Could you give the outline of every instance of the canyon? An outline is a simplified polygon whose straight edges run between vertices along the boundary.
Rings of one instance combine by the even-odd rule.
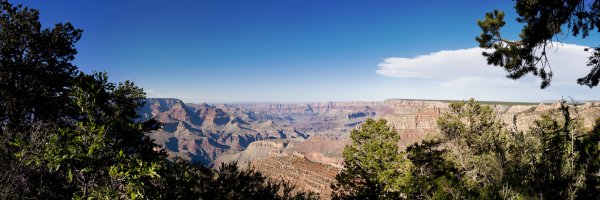
[[[349,132],[368,118],[385,119],[397,130],[401,137],[399,145],[402,149],[431,135],[438,134],[436,120],[440,115],[448,110],[449,101],[394,99],[377,102],[334,102],[312,103],[250,103],[228,104],[201,104],[185,103],[181,100],[168,98],[149,98],[139,112],[142,119],[156,118],[163,123],[163,128],[150,134],[156,143],[165,148],[170,159],[184,159],[196,163],[209,166],[217,166],[222,163],[235,162],[242,168],[250,167],[260,171],[271,178],[293,182],[300,189],[312,191],[321,194],[323,198],[327,198],[330,192],[329,185],[334,181],[334,177],[341,168],[343,163],[342,154],[344,146],[350,142],[348,138]],[[481,102],[491,105],[503,122],[519,130],[526,130],[542,114],[555,110],[561,105],[557,102],[544,103]],[[600,116],[600,102],[587,102],[576,107],[574,115],[583,120],[583,124],[588,128],[592,126],[596,118]]]

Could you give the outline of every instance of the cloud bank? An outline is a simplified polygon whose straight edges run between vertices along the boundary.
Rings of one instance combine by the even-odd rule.
[[[378,66],[376,73],[383,76],[410,80],[416,84],[428,84],[432,91],[442,89],[457,93],[462,93],[465,98],[472,97],[477,98],[477,94],[496,90],[508,91],[504,94],[493,95],[484,97],[490,99],[502,99],[512,95],[525,97],[529,96],[540,95],[536,98],[528,98],[523,100],[551,98],[558,98],[571,95],[581,98],[597,98],[590,89],[576,84],[577,79],[586,75],[591,68],[585,65],[589,54],[583,50],[588,47],[574,44],[555,44],[547,52],[551,67],[554,75],[550,87],[543,91],[539,89],[540,81],[537,77],[529,75],[518,80],[513,80],[506,78],[506,72],[500,67],[488,65],[486,59],[480,54],[485,50],[478,47],[453,50],[444,50],[414,57],[392,57],[384,59]]]
[[[420,55],[412,58],[398,57],[394,57],[388,58],[379,64],[376,73],[384,76],[402,78],[421,78],[436,79],[442,81],[442,85],[450,86],[455,85],[470,86],[476,86],[482,83],[503,86],[515,86],[514,81],[504,78],[507,74],[501,68],[488,65],[485,58],[480,54],[485,50],[478,47],[473,48],[453,50],[444,50],[424,55]],[[557,44],[547,52],[554,75],[552,84],[556,84],[575,83],[576,79],[587,74],[590,68],[585,65],[589,54],[583,50],[588,47],[572,44]]]

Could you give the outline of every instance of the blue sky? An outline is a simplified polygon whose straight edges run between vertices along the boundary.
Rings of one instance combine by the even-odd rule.
[[[79,52],[75,62],[83,71],[106,71],[114,82],[132,80],[147,91],[148,96],[180,98],[187,102],[281,102],[346,101],[378,101],[391,98],[445,99],[456,100],[474,97],[481,100],[522,101],[554,100],[569,96],[579,99],[599,99],[598,90],[575,85],[575,79],[587,73],[585,65],[575,69],[563,66],[555,66],[566,72],[564,77],[558,77],[549,89],[540,90],[535,78],[530,77],[517,81],[505,79],[503,71],[480,63],[483,57],[479,56],[474,38],[481,32],[475,22],[495,8],[507,11],[508,26],[503,33],[514,39],[522,26],[514,22],[515,15],[511,1],[460,0],[456,1],[373,1],[361,0],[327,1],[318,0],[194,1],[74,1],[55,0],[45,1],[14,2],[40,10],[42,25],[47,26],[60,22],[69,22],[84,30],[83,37],[77,44]],[[570,37],[561,41],[572,46],[558,49],[555,63],[565,65],[579,65],[584,62],[576,56],[581,47],[598,45],[599,34],[595,33],[586,40]]]

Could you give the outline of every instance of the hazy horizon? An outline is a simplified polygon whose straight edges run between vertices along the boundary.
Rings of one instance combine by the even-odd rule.
[[[175,99],[180,100],[185,103],[198,104],[207,104],[211,105],[224,104],[300,104],[323,103],[356,103],[383,102],[389,100],[394,100],[417,101],[433,101],[448,102],[463,101],[467,101],[471,98],[463,99],[420,99],[398,98],[392,98],[380,100],[364,101],[343,101],[345,100],[337,101],[260,101],[238,102],[234,101],[220,102],[189,102],[178,98],[170,97],[147,97],[147,99]],[[527,101],[507,101],[485,100],[475,99],[475,100],[485,104],[486,103],[511,103],[535,104],[544,103],[544,104],[560,102],[561,100],[565,100],[568,104],[574,101],[578,103],[594,101],[600,101],[600,100],[571,99],[567,97],[564,98],[553,100]]]

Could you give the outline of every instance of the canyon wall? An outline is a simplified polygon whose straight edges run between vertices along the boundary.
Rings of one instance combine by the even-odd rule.
[[[230,104],[188,104],[176,99],[148,99],[144,107],[139,110],[143,119],[156,118],[164,124],[163,129],[151,134],[157,143],[165,147],[171,158],[182,158],[209,165],[224,162],[237,161],[241,164],[245,164],[261,153],[253,153],[255,147],[248,149],[250,144],[256,141],[277,140],[286,145],[280,148],[281,153],[300,153],[310,160],[327,164],[337,165],[341,164],[341,152],[348,141],[348,135],[351,130],[368,118],[383,118],[396,128],[401,136],[400,146],[405,146],[421,140],[429,134],[437,134],[436,120],[440,114],[447,111],[449,102],[445,101],[389,99],[383,102],[337,102],[315,103],[292,103],[288,104],[272,103]],[[511,126],[515,121],[517,129],[526,130],[541,114],[558,108],[559,103],[543,104],[523,104],[495,102],[491,104],[502,121]],[[573,114],[583,119],[585,127],[591,127],[596,117],[600,116],[600,102],[587,102],[577,108]],[[246,150],[255,155],[241,155]]]
[[[211,166],[229,162],[237,162],[240,167],[254,167],[271,177],[284,180],[295,180],[304,189],[325,194],[329,194],[328,185],[333,181],[333,177],[342,166],[342,154],[344,146],[349,143],[348,135],[350,131],[368,118],[383,118],[398,131],[401,137],[399,144],[401,148],[421,140],[431,134],[438,134],[436,122],[438,117],[448,110],[449,101],[414,100],[392,99],[381,102],[350,102],[296,103],[285,104],[275,103],[227,104],[188,104],[176,99],[147,99],[145,106],[138,111],[142,119],[156,118],[164,124],[162,129],[152,133],[151,137],[160,145],[165,147],[171,159],[179,158]],[[524,131],[542,114],[550,112],[559,108],[559,103],[540,104],[528,103],[482,102],[491,105],[501,120],[509,126]],[[572,116],[582,119],[586,128],[591,128],[596,118],[600,116],[600,102],[588,102],[573,109]]]

